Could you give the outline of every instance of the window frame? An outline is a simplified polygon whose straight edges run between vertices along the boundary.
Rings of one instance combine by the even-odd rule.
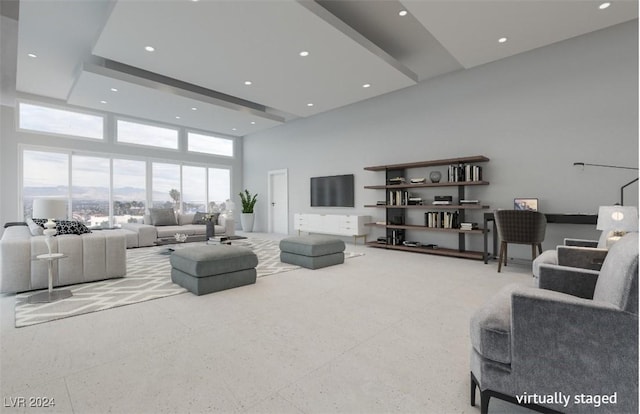
[[[185,128],[185,149],[186,153],[203,154],[203,155],[220,157],[228,159],[236,159],[236,138],[222,134],[212,135],[215,133],[195,130],[193,129]],[[231,141],[232,149],[232,155],[218,154],[198,151],[189,149],[189,142],[190,134],[195,134],[213,138],[227,140]]]
[[[179,127],[168,124],[158,123],[151,121],[119,116],[114,116],[113,125],[113,141],[115,145],[122,146],[130,146],[140,148],[150,148],[157,150],[176,152],[181,152],[181,128]],[[126,142],[120,141],[118,138],[118,122],[121,121],[125,122],[172,130],[177,133],[176,140],[176,148],[171,148],[159,146],[136,143]]]
[[[107,142],[107,118],[106,114],[95,111],[66,106],[58,104],[53,104],[34,101],[23,99],[16,99],[17,107],[15,111],[15,121],[16,131],[24,133],[28,133],[42,135],[59,137],[77,140],[84,140],[89,142],[102,143]],[[21,107],[22,104],[30,105],[40,107],[56,110],[93,116],[101,118],[102,122],[102,137],[98,138],[84,136],[53,132],[24,128],[21,127],[22,112]]]

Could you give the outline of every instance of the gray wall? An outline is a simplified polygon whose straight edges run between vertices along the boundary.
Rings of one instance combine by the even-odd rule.
[[[548,213],[597,212],[600,205],[611,205],[619,200],[619,186],[638,176],[636,171],[587,167],[583,170],[573,166],[574,161],[638,167],[638,28],[636,20],[468,70],[460,71],[425,81],[416,86],[244,137],[244,187],[260,194],[256,215],[256,230],[265,231],[267,227],[267,171],[287,168],[289,175],[289,200],[290,232],[293,232],[293,213],[306,212],[371,215],[381,221],[384,217],[383,209],[367,209],[362,206],[384,198],[383,190],[364,190],[363,185],[383,184],[384,174],[362,170],[366,166],[485,154],[491,161],[484,165],[485,178],[491,185],[470,188],[466,196],[479,199],[493,208],[512,208],[513,197],[535,197],[540,199],[541,210]],[[313,176],[355,173],[356,187],[356,208],[323,209],[310,207],[309,178]],[[594,226],[549,225],[544,249],[553,248],[564,236],[597,237]],[[454,246],[457,238],[451,235],[439,237],[427,232],[413,232],[408,238]],[[624,194],[628,205],[638,205],[638,188],[636,183]],[[422,191],[426,199],[441,193],[455,195],[456,188]],[[468,236],[470,248],[481,249],[481,236]],[[529,249],[511,250],[517,257],[528,257]],[[409,176],[428,176],[428,171],[414,173]],[[382,235],[382,230],[374,229],[371,236]],[[474,221],[481,221],[481,214],[476,213]]]
[[[237,194],[241,188],[242,178],[242,139],[235,139],[235,155],[233,159],[202,154],[188,153],[184,151],[170,151],[159,149],[116,144],[113,135],[114,118],[111,114],[107,114],[107,125],[106,132],[108,136],[105,142],[95,142],[91,140],[60,137],[36,133],[16,131],[16,114],[13,107],[2,105],[0,109],[0,195],[0,223],[22,220],[22,213],[19,208],[19,146],[24,145],[37,146],[45,148],[58,148],[86,153],[107,153],[121,156],[173,162],[181,162],[231,167],[231,195]],[[20,95],[31,102],[47,103],[64,106],[64,103],[55,100],[29,95]]]

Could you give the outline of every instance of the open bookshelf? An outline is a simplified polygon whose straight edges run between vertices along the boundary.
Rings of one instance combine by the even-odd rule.
[[[370,222],[367,226],[385,229],[385,236],[366,244],[371,247],[480,260],[484,260],[484,252],[466,250],[466,237],[474,235],[482,235],[489,230],[482,228],[462,229],[459,224],[466,222],[466,212],[489,209],[488,205],[478,203],[472,204],[462,204],[458,201],[465,199],[465,187],[489,185],[488,181],[482,179],[482,168],[475,164],[488,162],[489,158],[480,155],[475,156],[365,167],[366,171],[385,172],[384,185],[368,185],[363,188],[374,190],[385,190],[385,204],[365,205],[366,208],[385,209],[385,220],[381,222]],[[442,234],[457,234],[457,248],[443,247],[432,248],[424,246],[407,246],[403,244],[407,231],[411,234],[421,234],[417,232],[432,232]],[[411,204],[409,190],[424,190],[423,195],[429,190],[450,187],[457,189],[458,202],[454,204]],[[402,181],[411,169],[438,167],[449,166],[446,176],[439,182],[431,182],[425,181],[417,183]],[[425,224],[409,224],[406,220],[409,212],[418,210],[425,211]],[[433,213],[430,217],[427,212]]]

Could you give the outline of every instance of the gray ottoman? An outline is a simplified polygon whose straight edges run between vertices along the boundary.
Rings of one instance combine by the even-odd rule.
[[[203,245],[185,247],[175,251],[171,254],[170,261],[172,267],[171,274],[172,281],[197,295],[201,295],[255,283],[257,274],[255,268],[258,263],[257,256],[248,248],[226,245]]]
[[[342,240],[330,237],[322,236],[296,236],[287,238],[280,240],[280,258],[281,262],[297,265],[311,269],[316,269],[343,263],[344,257],[345,244]]]

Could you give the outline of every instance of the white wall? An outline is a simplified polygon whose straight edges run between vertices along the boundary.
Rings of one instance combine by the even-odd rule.
[[[597,214],[598,206],[614,204],[619,199],[619,187],[637,176],[637,171],[573,167],[575,161],[638,167],[638,31],[637,20],[468,70],[441,76],[412,87],[244,137],[244,187],[260,194],[257,206],[256,230],[266,231],[267,225],[267,171],[286,168],[289,172],[289,213],[291,230],[294,212],[310,212],[372,215],[380,220],[384,218],[383,209],[367,209],[362,206],[384,198],[383,190],[364,190],[363,185],[384,183],[384,174],[362,170],[366,166],[485,154],[491,161],[484,166],[485,179],[491,184],[470,189],[467,196],[479,199],[493,208],[512,208],[513,197],[538,197],[542,212],[553,213],[585,212]],[[308,179],[313,176],[355,173],[356,185],[356,207],[331,209],[310,208]],[[596,237],[597,233],[591,225],[548,225],[544,249],[553,248],[564,236]],[[626,205],[638,205],[638,187],[635,183],[625,194]],[[421,241],[442,240],[427,232],[414,232],[408,238]],[[423,196],[432,198],[436,193],[456,195],[456,187],[440,191],[427,189]],[[481,236],[469,237],[471,248],[481,249]],[[447,236],[440,244],[455,246],[456,236]],[[529,249],[514,251],[515,256],[528,257]],[[374,230],[373,235],[382,235],[382,230]],[[481,213],[474,220],[481,222]]]
[[[235,154],[233,158],[168,150],[117,144],[114,139],[113,128],[115,121],[111,114],[107,114],[107,139],[103,142],[96,142],[92,140],[59,137],[50,135],[16,131],[16,114],[13,107],[2,105],[0,109],[0,210],[0,222],[18,221],[22,220],[22,213],[19,207],[19,174],[20,145],[71,150],[87,153],[106,153],[128,157],[191,163],[225,167],[231,167],[231,196],[238,193],[241,187],[242,179],[242,139],[235,139]],[[30,101],[64,106],[64,103],[43,97],[21,95]],[[0,228],[0,235],[4,232]]]

